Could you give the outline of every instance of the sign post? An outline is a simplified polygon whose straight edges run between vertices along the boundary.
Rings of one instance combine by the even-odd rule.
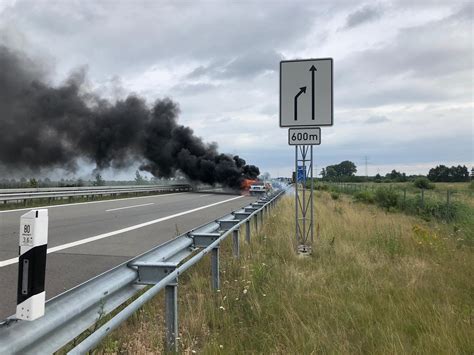
[[[288,136],[288,145],[295,145],[295,230],[297,249],[298,253],[305,255],[311,254],[314,235],[314,214],[313,205],[314,189],[313,166],[313,145],[321,144],[321,131],[320,126],[333,126],[333,61],[331,57],[323,59],[312,59],[280,61],[280,127],[289,127]],[[308,187],[307,176],[310,180]]]
[[[24,320],[31,321],[43,316],[45,309],[45,275],[47,248],[48,230],[48,209],[39,209],[33,210],[21,216],[19,240],[19,263],[16,318]]]

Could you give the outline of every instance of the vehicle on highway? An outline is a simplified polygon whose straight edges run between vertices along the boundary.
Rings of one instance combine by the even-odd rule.
[[[271,184],[267,182],[258,181],[251,184],[250,187],[249,191],[250,195],[255,195],[264,194],[272,190],[272,188]]]

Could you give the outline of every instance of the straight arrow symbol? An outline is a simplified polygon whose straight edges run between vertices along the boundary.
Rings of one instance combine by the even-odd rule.
[[[294,98],[294,120],[297,121],[297,102],[298,98],[302,93],[306,93],[306,85],[305,87],[301,87],[299,92],[298,92]]]
[[[312,120],[315,120],[315,71],[317,71],[317,70],[313,64],[309,70],[310,72],[311,70],[312,81],[311,79],[312,87]]]

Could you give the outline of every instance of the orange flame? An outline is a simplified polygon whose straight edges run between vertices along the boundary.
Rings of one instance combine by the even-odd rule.
[[[246,179],[244,179],[241,184],[241,190],[243,195],[248,195],[249,193],[250,186],[255,182],[258,180]]]

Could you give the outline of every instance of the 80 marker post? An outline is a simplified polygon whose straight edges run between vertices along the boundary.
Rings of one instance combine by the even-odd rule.
[[[19,263],[16,316],[17,319],[31,321],[43,316],[45,311],[45,280],[46,264],[48,229],[48,209],[39,209],[37,210],[32,210],[21,217],[19,239]]]

